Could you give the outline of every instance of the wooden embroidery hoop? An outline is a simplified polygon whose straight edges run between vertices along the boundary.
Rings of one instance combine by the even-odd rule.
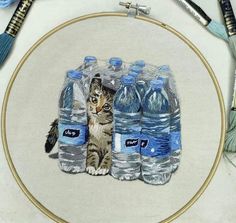
[[[14,82],[21,68],[27,59],[38,46],[51,36],[60,30],[72,24],[85,20],[93,18],[102,17],[127,17],[128,13],[108,12],[103,13],[96,13],[83,16],[73,19],[62,24],[52,30],[37,41],[24,56],[16,68],[10,81],[5,95],[2,110],[1,122],[2,132],[2,137],[3,145],[6,157],[8,163],[12,173],[16,181],[21,189],[31,202],[41,211],[50,218],[56,222],[61,223],[67,223],[67,221],[61,218],[53,213],[41,204],[31,193],[24,184],[19,175],[14,165],[8,146],[6,131],[6,116],[9,96]],[[216,158],[209,174],[203,185],[201,187],[188,203],[175,213],[161,222],[171,222],[182,214],[192,206],[205,190],[210,182],[215,173],[219,163],[223,150],[223,146],[225,135],[226,118],[223,99],[221,91],[215,75],[209,64],[199,50],[185,37],[180,33],[173,28],[157,20],[143,16],[137,15],[135,19],[144,21],[148,23],[151,23],[160,27],[167,30],[175,35],[191,48],[200,59],[206,68],[214,84],[217,93],[220,106],[221,114],[221,135],[220,142]]]

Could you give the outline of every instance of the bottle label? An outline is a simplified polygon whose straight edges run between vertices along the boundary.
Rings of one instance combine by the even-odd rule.
[[[175,151],[181,149],[181,132],[179,131],[177,132],[171,132],[170,137],[170,145],[171,151]]]
[[[154,137],[143,134],[141,136],[141,145],[140,143],[141,149],[141,155],[149,157],[160,157],[169,155],[170,151],[169,142],[169,138],[170,138],[169,134],[164,134],[160,137]]]
[[[70,145],[79,146],[85,144],[87,140],[88,129],[87,125],[70,125],[59,123],[58,127],[59,131],[59,140],[57,140],[61,143]]]
[[[113,141],[112,150],[116,152],[121,152],[126,154],[139,153],[140,153],[140,134],[124,134],[114,133],[113,136]]]

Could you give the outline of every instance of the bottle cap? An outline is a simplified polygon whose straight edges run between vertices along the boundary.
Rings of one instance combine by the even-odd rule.
[[[142,69],[140,66],[131,66],[130,69],[131,72],[134,72],[138,74],[141,74],[143,70]]]
[[[84,63],[88,63],[97,62],[97,58],[94,56],[86,56],[84,59]]]
[[[130,71],[128,74],[129,75],[135,78],[137,78],[139,74],[135,72]]]
[[[135,67],[136,66],[140,66],[138,67],[144,68],[146,65],[144,60],[138,60],[134,62]]]
[[[158,71],[161,72],[170,72],[170,68],[169,65],[164,65],[159,67],[158,66]]]
[[[121,82],[122,84],[131,85],[135,83],[135,78],[134,77],[129,75],[126,75],[121,77]]]
[[[121,67],[123,62],[121,58],[116,57],[112,57],[111,59],[110,57],[109,64],[115,67]]]
[[[70,70],[67,72],[67,76],[72,79],[81,79],[82,78],[83,72],[75,70]]]
[[[153,80],[150,82],[152,90],[153,89],[161,89],[162,88],[164,83],[163,82],[163,81],[159,79],[154,79],[156,80]]]

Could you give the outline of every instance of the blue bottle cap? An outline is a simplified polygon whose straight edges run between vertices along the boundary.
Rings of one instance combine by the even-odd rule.
[[[170,72],[170,68],[169,65],[164,65],[159,67],[158,66],[158,71],[161,72]]]
[[[71,78],[72,79],[81,79],[83,74],[81,71],[73,70],[69,70],[67,73],[67,77]]]
[[[115,67],[121,67],[123,63],[122,59],[117,57],[112,57],[111,59],[110,57],[109,64]]]
[[[130,71],[128,74],[129,75],[135,78],[137,78],[139,74],[135,72]]]
[[[138,66],[142,68],[144,68],[146,65],[144,60],[138,60],[134,62],[134,65]]]
[[[152,89],[161,89],[162,88],[164,83],[163,82],[163,81],[159,79],[154,79],[156,80],[152,80],[150,83]]]
[[[84,63],[86,63],[97,62],[97,58],[94,56],[86,56],[84,59]]]
[[[121,77],[121,82],[122,84],[131,85],[135,83],[135,78],[134,77],[129,75],[126,75]]]
[[[141,67],[137,66],[131,66],[130,69],[131,72],[134,72],[138,74],[141,74],[143,70],[142,69]]]

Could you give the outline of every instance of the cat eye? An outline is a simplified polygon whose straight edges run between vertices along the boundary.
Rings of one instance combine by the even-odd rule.
[[[92,99],[90,99],[92,103],[96,104],[98,102],[97,98],[93,97],[90,98]]]
[[[105,111],[110,111],[111,107],[110,105],[106,103],[103,107],[104,111],[107,112]]]

